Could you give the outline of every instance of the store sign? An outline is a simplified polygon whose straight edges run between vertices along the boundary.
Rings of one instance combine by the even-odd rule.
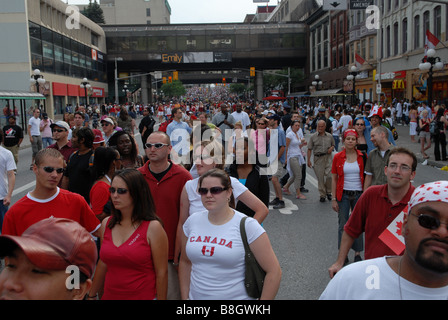
[[[184,52],[182,53],[176,52],[174,53],[165,53],[161,55],[161,62],[165,64],[179,64],[202,63],[213,63],[232,62],[232,54],[229,52]]]
[[[359,9],[364,10],[369,6],[374,4],[374,1],[372,0],[350,0],[350,9],[353,10]]]
[[[105,97],[104,89],[103,88],[93,87],[92,88],[91,97]]]
[[[406,76],[406,71],[399,71],[395,72],[391,72],[383,73],[381,75],[381,80],[389,80],[401,78],[405,78]],[[378,79],[378,74],[376,74],[375,77],[375,81],[379,80]]]

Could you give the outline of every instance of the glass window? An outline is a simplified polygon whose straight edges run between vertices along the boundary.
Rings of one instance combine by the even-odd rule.
[[[53,45],[53,44],[46,42],[42,41],[42,45],[43,55],[45,58],[49,58],[53,59],[54,58]]]
[[[30,38],[30,41],[31,53],[42,55],[42,41],[34,38]]]
[[[63,39],[63,45],[64,49],[68,49],[71,50],[71,40],[67,37],[64,36]]]
[[[434,9],[434,35],[439,39],[441,39],[441,34],[442,30],[441,25],[442,27],[441,14],[441,7],[440,5],[435,8]]]
[[[63,62],[64,60],[64,56],[62,47],[56,46],[55,44],[54,49],[54,56],[55,60]]]
[[[60,75],[64,75],[65,73],[64,67],[64,63],[60,61],[55,60],[54,64],[55,68],[55,73]]]
[[[68,64],[71,64],[72,63],[71,56],[71,51],[67,49],[64,49],[64,62]]]
[[[63,36],[61,34],[57,33],[53,33],[53,41],[54,45],[56,45],[60,47],[64,46],[63,45]]]
[[[407,18],[404,18],[402,24],[402,53],[403,53],[407,52],[408,48],[407,47],[408,37],[408,33],[407,28],[408,30]]]
[[[37,69],[38,69],[42,70],[43,66],[42,56],[40,55],[35,54],[31,54],[31,58],[32,70]]]
[[[77,52],[73,52],[72,50],[72,64],[76,66],[79,66],[79,54]]]
[[[53,73],[55,72],[54,65],[54,59],[50,58],[45,58],[45,57],[43,58],[44,70],[46,72]]]
[[[420,19],[419,15],[418,15],[414,17],[414,49],[418,49],[420,46]]]
[[[30,37],[35,37],[33,38],[41,39],[41,27],[35,23],[29,22],[29,33]]]
[[[399,38],[398,40],[399,31],[398,22],[395,22],[393,26],[393,34],[394,40],[393,38],[394,48],[394,55],[398,55],[399,51]]]
[[[81,55],[80,53],[79,58],[79,63],[80,67],[85,68],[86,66],[86,59],[85,55]]]
[[[43,41],[47,41],[48,42],[53,43],[53,32],[51,30],[44,27],[41,27],[41,36]]]

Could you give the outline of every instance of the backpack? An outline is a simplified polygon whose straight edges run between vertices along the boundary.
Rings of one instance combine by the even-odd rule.
[[[383,120],[381,124],[383,126],[389,129],[392,133],[394,140],[397,140],[398,138],[398,133],[396,129],[393,125],[391,125],[389,121],[385,120]]]

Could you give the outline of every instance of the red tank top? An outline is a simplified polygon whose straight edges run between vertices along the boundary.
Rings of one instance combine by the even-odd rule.
[[[101,300],[152,300],[156,298],[156,277],[152,259],[151,248],[148,243],[146,235],[150,221],[143,221],[130,237],[121,245],[117,247],[113,242],[111,228],[105,227],[104,239],[100,251],[100,258],[107,266],[107,271],[104,286],[104,293]]]

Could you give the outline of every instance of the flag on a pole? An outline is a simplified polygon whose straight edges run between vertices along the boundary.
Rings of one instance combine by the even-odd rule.
[[[365,63],[365,61],[359,54],[355,53],[355,64],[358,69]]]
[[[427,50],[430,49],[435,49],[435,48],[440,41],[439,39],[428,30],[426,30],[425,43],[425,55],[426,57]]]
[[[408,205],[403,210],[392,222],[383,232],[378,238],[383,241],[395,254],[400,255],[404,252],[405,248],[405,242],[402,233],[404,214],[408,212]]]

